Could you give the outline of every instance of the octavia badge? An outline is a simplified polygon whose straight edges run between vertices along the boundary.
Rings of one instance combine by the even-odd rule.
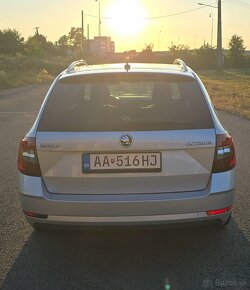
[[[124,135],[120,137],[120,143],[122,146],[127,148],[131,146],[133,142],[133,138],[129,135]]]

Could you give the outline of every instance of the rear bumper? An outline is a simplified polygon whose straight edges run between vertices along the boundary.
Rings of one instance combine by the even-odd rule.
[[[184,214],[166,215],[144,216],[136,216],[114,217],[94,217],[72,216],[61,216],[49,215],[47,219],[33,218],[26,216],[27,221],[32,225],[37,223],[42,224],[60,225],[77,226],[141,226],[151,226],[156,225],[175,224],[179,223],[183,224],[185,223],[212,222],[216,222],[225,223],[229,217],[230,211],[225,214],[214,216],[209,216],[204,212]]]
[[[19,174],[19,190],[21,194],[21,202],[23,210],[35,213],[47,215],[46,219],[26,217],[31,224],[32,223],[64,224],[73,225],[137,225],[177,223],[200,221],[211,221],[218,220],[225,223],[231,212],[214,216],[207,216],[206,211],[228,207],[233,204],[234,194],[234,189],[235,169],[227,172],[212,175],[209,184],[205,190],[190,192],[148,194],[108,195],[66,195],[52,194],[48,193],[41,178],[37,177],[30,177]]]

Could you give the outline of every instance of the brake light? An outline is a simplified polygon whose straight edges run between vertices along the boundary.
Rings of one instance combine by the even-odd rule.
[[[227,133],[225,134],[218,134],[216,140],[216,147],[213,165],[212,171],[213,173],[217,173],[227,171],[233,169],[236,165],[236,157],[235,150],[232,137]]]
[[[18,167],[19,171],[25,175],[32,176],[41,176],[41,172],[38,160],[36,148],[36,138],[32,137],[25,137],[21,140],[20,144],[18,156]]]
[[[232,206],[231,206],[224,208],[220,209],[207,211],[207,215],[214,215],[223,214],[231,210],[232,208]]]

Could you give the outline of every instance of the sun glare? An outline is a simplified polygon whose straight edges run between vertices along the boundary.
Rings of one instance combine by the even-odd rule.
[[[145,9],[142,5],[138,0],[114,0],[114,1],[107,10],[107,16],[109,20],[108,21],[110,28],[117,34],[124,36],[129,36],[136,35],[142,31],[146,24],[146,20],[147,14]]]

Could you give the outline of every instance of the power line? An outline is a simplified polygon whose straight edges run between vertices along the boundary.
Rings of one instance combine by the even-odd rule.
[[[155,20],[171,17],[185,14],[197,11],[206,8],[204,7],[198,7],[200,8],[196,8],[188,10],[175,13],[171,14],[163,15],[160,16],[146,17],[142,19],[149,20]],[[96,18],[100,16],[98,16],[89,14],[85,14],[85,16],[92,17]],[[101,19],[110,20],[114,18],[111,17],[106,17],[102,16]]]
[[[176,13],[165,15],[162,16],[148,17],[144,19],[148,20],[152,20],[157,19],[166,18],[174,16],[176,16],[184,14],[193,12],[204,8],[205,7],[200,7],[198,8],[192,9]]]
[[[250,9],[250,4],[240,0],[229,0],[232,4],[242,7]]]
[[[160,16],[150,17],[144,18],[147,20],[151,20],[165,18],[169,17],[176,16],[184,14],[189,13],[205,8],[205,6],[203,6],[201,7],[192,9],[184,11],[171,14]],[[215,3],[210,3],[210,5],[213,5],[217,3],[218,2],[213,2]],[[226,1],[228,0],[224,0],[222,3]]]

